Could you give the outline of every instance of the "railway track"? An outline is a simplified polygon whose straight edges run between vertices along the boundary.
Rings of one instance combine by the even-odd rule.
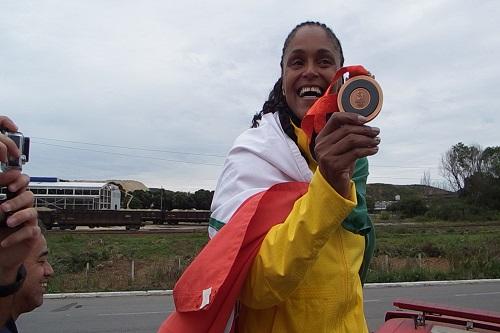
[[[500,230],[500,222],[496,221],[497,222],[468,223],[419,223],[374,223],[375,229],[380,231],[399,232],[397,231],[408,233],[424,231],[432,231],[441,233],[446,232],[467,232],[465,233],[474,232],[491,232]]]
[[[90,234],[94,235],[105,234],[122,234],[135,235],[189,233],[207,233],[207,223],[182,223],[177,225],[147,225],[138,230],[124,230],[124,227],[100,228],[95,228],[91,229],[86,227],[79,227],[75,230],[63,230],[55,229],[46,231],[51,234]],[[393,229],[403,228],[409,230],[421,230],[425,229],[430,230],[434,228],[439,228],[440,230],[449,229],[462,230],[466,229],[489,228],[495,229],[500,228],[500,222],[471,223],[443,224],[404,222],[385,222],[381,223],[375,223],[375,228],[380,229],[388,228]]]
[[[149,235],[164,234],[187,233],[207,233],[207,224],[197,224],[189,224],[162,226],[153,227],[149,226],[143,227],[138,230],[124,230],[124,227],[104,228],[94,228],[92,229],[84,227],[79,227],[75,230],[64,230],[56,229],[48,230],[47,233],[52,234],[62,235],[66,234],[71,235],[83,234],[96,235],[110,234],[117,235],[121,234],[134,235]]]
[[[420,228],[430,228],[434,227],[445,228],[465,228],[488,227],[500,227],[500,221],[494,221],[496,222],[466,223],[468,222],[460,223],[445,223],[413,222],[374,222],[375,227],[397,227]]]

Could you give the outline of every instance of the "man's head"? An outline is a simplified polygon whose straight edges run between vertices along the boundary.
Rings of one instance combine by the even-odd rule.
[[[29,312],[42,305],[43,301],[43,295],[47,289],[47,283],[54,272],[50,264],[47,259],[48,253],[47,243],[44,236],[41,235],[24,263],[27,273],[26,278],[20,290],[15,294],[14,298],[13,317],[16,318],[23,313]]]

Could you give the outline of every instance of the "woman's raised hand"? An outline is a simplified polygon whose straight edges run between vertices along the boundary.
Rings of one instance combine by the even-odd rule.
[[[316,138],[315,145],[315,152],[321,174],[336,191],[341,195],[345,197],[349,196],[349,184],[353,173],[356,160],[360,158],[376,154],[378,151],[378,146],[380,142],[378,135],[380,131],[378,128],[364,125],[368,119],[355,113],[341,112],[336,112],[330,117],[325,126],[320,132]]]

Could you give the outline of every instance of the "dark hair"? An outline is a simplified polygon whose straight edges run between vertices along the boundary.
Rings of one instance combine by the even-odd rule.
[[[268,100],[264,103],[261,111],[254,115],[252,122],[252,128],[258,127],[260,120],[264,114],[278,112],[281,124],[285,132],[290,137],[296,142],[296,137],[290,122],[291,119],[298,127],[300,125],[300,121],[296,115],[291,111],[282,93],[282,79],[280,76],[269,95]],[[285,52],[288,47],[291,40],[300,28],[306,26],[317,26],[322,28],[327,34],[339,52],[340,56],[340,66],[343,66],[344,60],[341,44],[337,37],[329,27],[322,23],[310,21],[306,21],[297,25],[289,34],[286,39],[283,46],[280,64],[281,69],[283,70],[283,60]]]

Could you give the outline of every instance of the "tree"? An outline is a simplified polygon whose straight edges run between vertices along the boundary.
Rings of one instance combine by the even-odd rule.
[[[194,193],[177,191],[175,192],[161,188],[153,188],[148,191],[139,190],[129,193],[131,200],[128,208],[137,209],[162,209],[166,210],[179,209],[198,209],[209,210],[213,199],[214,191],[204,190],[202,189],[198,190]]]
[[[465,180],[474,174],[482,171],[482,156],[483,152],[480,146],[476,145],[467,146],[460,142],[453,146],[442,156],[441,165],[441,172],[443,176],[449,183],[452,189],[461,193],[463,192],[464,188]]]
[[[482,155],[484,171],[493,177],[500,178],[500,145],[495,147],[487,147],[483,152],[483,157]]]
[[[173,194],[172,201],[172,205],[174,209],[190,209],[195,208],[195,204],[193,199],[189,192],[180,192],[178,191]]]
[[[168,190],[162,189],[164,188],[159,189],[155,188],[157,189],[149,189],[152,194],[153,207],[150,207],[156,209],[171,210],[172,208],[172,200],[173,192]]]
[[[426,170],[423,175],[420,181],[420,184],[425,186],[424,192],[426,196],[429,196],[432,192],[432,187],[430,170]]]
[[[402,218],[409,218],[425,214],[428,209],[426,206],[424,201],[420,198],[407,198],[390,205],[387,210],[392,211],[399,212]]]
[[[500,209],[500,146],[488,147],[483,150],[477,145],[467,146],[461,143],[455,145],[442,156],[441,170],[443,175],[449,182],[453,190],[457,190],[462,197],[468,202],[477,208],[484,207],[492,209]]]
[[[420,184],[423,185],[428,186],[432,186],[431,183],[431,179],[430,170],[426,170],[423,175],[420,181]]]
[[[464,185],[464,195],[472,204],[493,209],[500,209],[500,147],[487,147],[482,154],[482,167],[480,172],[477,172],[466,179]]]
[[[375,199],[371,196],[367,194],[366,197],[366,201],[367,209],[369,213],[374,213],[375,211]]]
[[[170,190],[163,190],[163,203],[161,207],[165,210],[170,210],[174,208],[173,205],[173,200],[174,192]]]
[[[152,197],[149,191],[138,190],[131,192],[132,198],[132,200],[131,200],[128,208],[135,209],[139,209],[150,208],[149,206],[151,205],[152,201]]]
[[[209,210],[210,208],[214,193],[214,191],[210,191],[202,189],[198,190],[193,194],[193,198],[195,203],[195,208],[198,209]]]

